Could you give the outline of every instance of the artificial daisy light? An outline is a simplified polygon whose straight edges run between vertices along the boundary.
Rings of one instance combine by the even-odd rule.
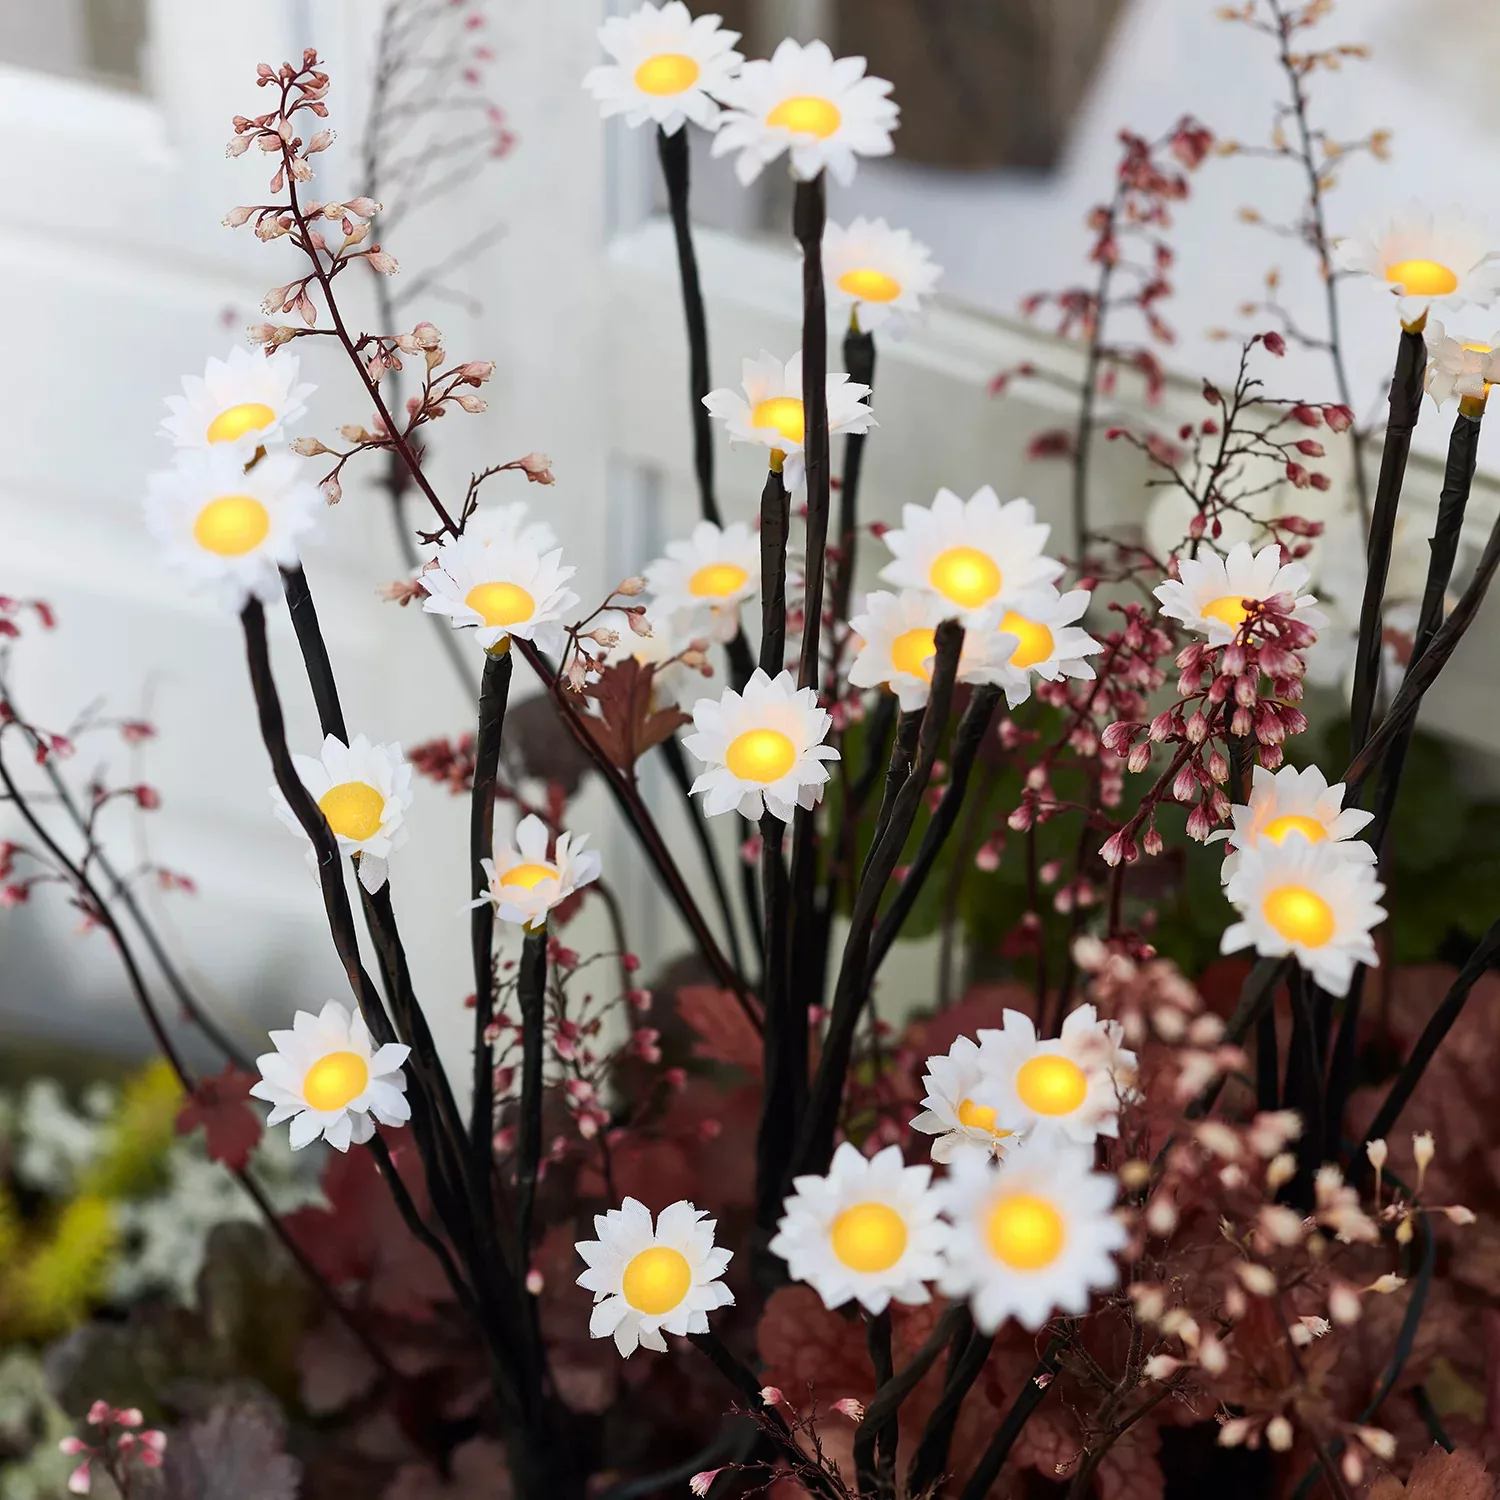
[[[1279,846],[1295,835],[1311,843],[1338,842],[1347,859],[1374,864],[1376,857],[1371,846],[1355,838],[1374,818],[1374,814],[1356,807],[1344,809],[1345,786],[1341,783],[1329,784],[1321,771],[1313,765],[1302,770],[1285,765],[1274,773],[1257,765],[1252,770],[1252,785],[1248,804],[1235,804],[1232,809],[1233,827],[1210,834],[1207,842],[1228,840],[1230,851],[1223,866],[1222,877],[1227,882],[1239,867],[1238,851],[1268,843]]]
[[[294,755],[292,760],[299,776],[336,837],[341,853],[356,856],[360,883],[370,892],[378,891],[388,878],[388,856],[406,842],[405,814],[415,798],[411,788],[412,769],[398,745],[373,744],[363,735],[357,735],[348,745],[329,734],[318,756]],[[270,789],[276,816],[304,840],[308,837],[279,787]],[[317,852],[308,839],[307,860],[316,875]]]
[[[1030,696],[1032,675],[1054,682],[1065,677],[1093,681],[1096,672],[1085,658],[1099,653],[1103,646],[1076,623],[1085,613],[1093,595],[1087,590],[1074,590],[1062,595],[1051,583],[1039,585],[1000,613],[998,622],[989,632],[1011,673],[1005,682],[1008,704],[1015,709]]]
[[[1280,545],[1273,541],[1254,554],[1248,543],[1238,543],[1223,557],[1204,546],[1196,559],[1185,557],[1179,563],[1179,578],[1166,580],[1153,591],[1163,616],[1175,619],[1191,630],[1206,635],[1210,646],[1226,645],[1235,639],[1249,616],[1251,603],[1285,598],[1296,620],[1316,630],[1328,623],[1314,596],[1303,592],[1310,579],[1307,568],[1298,562],[1283,563]]]
[[[688,120],[711,130],[717,125],[721,113],[715,97],[721,97],[744,59],[733,48],[740,34],[722,27],[719,15],[704,15],[695,20],[682,0],[670,0],[659,8],[649,2],[630,15],[609,17],[599,29],[599,40],[613,62],[593,68],[584,78],[584,86],[600,104],[603,117],[623,114],[631,128],[652,121],[667,135],[676,134]]]
[[[831,724],[831,715],[818,705],[818,694],[814,688],[797,689],[791,673],[783,670],[774,680],[757,667],[741,694],[729,687],[719,699],[701,698],[692,709],[696,733],[685,737],[682,744],[708,767],[693,782],[691,793],[705,792],[703,807],[709,817],[736,810],[753,821],[766,812],[789,824],[797,807],[810,809],[818,805],[830,774],[825,762],[840,759],[838,750],[823,743]]]
[[[575,1247],[588,1267],[576,1280],[595,1297],[589,1325],[591,1338],[612,1337],[621,1356],[629,1357],[638,1346],[660,1352],[667,1350],[663,1332],[679,1335],[708,1332],[708,1312],[734,1304],[733,1295],[720,1279],[732,1258],[732,1251],[714,1247],[715,1221],[686,1201],[676,1202],[658,1214],[654,1226],[650,1210],[637,1200],[627,1197],[619,1208],[594,1217],[597,1240],[578,1242]]]
[[[1112,1214],[1118,1188],[1114,1177],[1092,1171],[1090,1156],[1062,1143],[1036,1142],[997,1167],[983,1150],[962,1150],[953,1155],[947,1176],[935,1189],[951,1229],[938,1288],[946,1297],[967,1297],[976,1326],[988,1335],[1012,1317],[1028,1330],[1037,1330],[1056,1312],[1082,1314],[1088,1310],[1092,1292],[1115,1285],[1119,1275],[1112,1255],[1127,1242],[1127,1230]]]
[[[889,156],[893,150],[892,133],[898,125],[899,107],[889,98],[891,83],[867,75],[864,57],[836,59],[821,40],[803,46],[791,39],[782,40],[769,61],[748,61],[720,95],[727,108],[712,148],[714,156],[737,152],[736,173],[741,183],[749,186],[769,163],[789,151],[793,176],[809,182],[825,169],[844,187],[853,181],[859,156]]]
[[[829,307],[838,310],[848,308],[860,331],[872,333],[894,318],[899,322],[917,317],[943,271],[932,261],[930,250],[904,229],[892,229],[884,219],[868,220],[860,216],[844,228],[831,221],[826,227],[822,248],[823,268]]]
[[[880,577],[902,588],[924,589],[939,595],[964,624],[986,624],[986,612],[1022,598],[1041,585],[1050,583],[1062,573],[1062,565],[1043,554],[1051,527],[1037,521],[1033,505],[1023,498],[1001,504],[994,490],[986,485],[966,501],[947,489],[940,489],[931,507],[905,504],[900,528],[886,532],[883,538],[894,559],[880,571]]]
[[[291,1029],[269,1033],[276,1050],[255,1059],[262,1078],[249,1089],[251,1094],[273,1105],[267,1124],[273,1126],[291,1119],[289,1138],[292,1149],[301,1149],[321,1137],[340,1152],[371,1139],[376,1122],[389,1127],[402,1126],[411,1118],[402,1066],[411,1052],[405,1044],[387,1043],[375,1050],[363,1018],[331,999],[317,1016],[298,1010]]]
[[[931,1300],[927,1284],[941,1273],[947,1229],[938,1217],[938,1201],[931,1191],[931,1167],[905,1165],[900,1146],[889,1146],[870,1159],[847,1140],[838,1147],[826,1176],[797,1176],[769,1250],[786,1261],[791,1279],[810,1284],[831,1310],[855,1299],[871,1314],[882,1313],[892,1300],[913,1306]]]
[[[1415,330],[1433,307],[1456,308],[1465,304],[1489,305],[1500,291],[1500,262],[1493,257],[1494,243],[1487,231],[1454,208],[1437,214],[1413,200],[1386,224],[1338,241],[1333,254],[1337,269],[1365,274],[1385,284],[1395,298],[1402,323]]]
[[[1378,881],[1373,854],[1355,855],[1359,846],[1327,839],[1315,843],[1295,830],[1278,842],[1266,838],[1244,849],[1224,891],[1241,917],[1224,932],[1220,949],[1227,954],[1249,948],[1266,957],[1293,956],[1321,988],[1336,996],[1347,994],[1356,965],[1378,966],[1378,954],[1370,932],[1387,914],[1378,903],[1386,888]]]
[[[448,616],[454,629],[473,628],[475,642],[486,651],[504,652],[513,636],[531,641],[541,650],[554,653],[562,649],[565,633],[563,615],[578,603],[578,596],[565,586],[576,570],[562,564],[560,548],[542,554],[520,539],[495,538],[487,541],[483,534],[447,542],[420,578],[427,591],[424,610]]]
[[[517,826],[514,845],[497,849],[494,858],[481,861],[488,884],[487,892],[470,905],[492,902],[500,919],[536,931],[545,926],[549,912],[579,889],[597,879],[603,866],[598,852],[582,848],[588,838],[560,832],[549,856],[549,835],[546,825],[536,815],[527,815]]]
[[[881,590],[866,596],[864,612],[851,616],[849,624],[861,645],[847,672],[847,682],[856,687],[886,686],[896,693],[903,713],[923,708],[929,697],[936,644],[936,628],[952,612],[942,599],[923,590],[905,589],[898,596]],[[1020,649],[1019,638],[989,628],[965,630],[956,677],[957,682],[998,684],[1025,697],[1025,675],[1009,664]]]
[[[241,610],[252,597],[268,602],[282,596],[281,568],[297,565],[300,539],[312,528],[323,503],[316,487],[303,479],[300,461],[283,451],[265,456],[247,472],[241,454],[231,449],[180,452],[174,468],[150,476],[144,508],[148,527],[162,548],[164,560],[184,577],[191,591],[214,598],[226,609]]]
[[[706,520],[698,522],[687,539],[666,542],[665,555],[648,564],[642,573],[653,596],[652,613],[672,619],[679,630],[689,634],[702,630],[721,642],[731,639],[740,629],[740,606],[758,593],[760,577],[759,539],[744,522],[735,522],[724,528]]]
[[[1495,369],[1494,350],[1500,346],[1500,331],[1483,340],[1466,340],[1450,335],[1440,320],[1428,319],[1423,331],[1428,357],[1425,379],[1427,392],[1439,408],[1455,393],[1464,402],[1475,404],[1482,410]]]
[[[298,357],[284,350],[267,359],[237,347],[231,350],[226,361],[209,358],[203,377],[183,376],[183,395],[166,397],[169,414],[162,422],[161,431],[180,448],[197,449],[216,448],[239,454],[242,462],[259,447],[282,441],[286,426],[306,414],[306,399],[317,387],[299,381]]]
[[[999,1087],[980,1044],[962,1035],[955,1040],[946,1055],[928,1057],[922,1082],[926,1091],[921,1102],[924,1107],[910,1122],[913,1129],[933,1137],[930,1156],[935,1163],[948,1163],[956,1152],[968,1148],[980,1148],[997,1158],[1003,1158],[1015,1132],[1000,1125],[994,1097]]]
[[[1093,1005],[1085,1003],[1069,1012],[1056,1039],[1039,1039],[1032,1020],[1020,1011],[1005,1009],[1001,1029],[979,1032],[981,1060],[992,1087],[984,1097],[995,1106],[998,1124],[1029,1138],[1055,1138],[1079,1146],[1091,1146],[1098,1136],[1117,1137],[1120,1104],[1131,1094],[1136,1068],[1136,1055],[1120,1045],[1124,1034],[1118,1021],[1100,1021]]]
[[[774,355],[763,350],[758,359],[745,359],[742,368],[742,393],[727,389],[712,390],[702,401],[711,415],[724,421],[732,442],[757,443],[771,450],[773,467],[780,464],[787,489],[795,491],[805,478],[805,414],[803,402],[802,357],[800,351],[784,364]],[[830,371],[827,376],[828,435],[865,434],[877,424],[867,403],[872,388],[850,380],[846,373]]]

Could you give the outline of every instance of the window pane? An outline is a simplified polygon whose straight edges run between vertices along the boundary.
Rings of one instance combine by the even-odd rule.
[[[147,31],[146,0],[0,0],[0,60],[24,67],[136,89],[143,80],[142,58]]]

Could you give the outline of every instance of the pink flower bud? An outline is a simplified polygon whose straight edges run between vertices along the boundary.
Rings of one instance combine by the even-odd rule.
[[[1138,774],[1142,772],[1148,767],[1151,757],[1151,746],[1149,741],[1143,741],[1131,747],[1127,760],[1127,768],[1133,773]]]
[[[381,274],[388,275],[395,275],[399,270],[399,263],[393,255],[380,249],[378,245],[365,254],[365,258],[372,269]]]
[[[1197,785],[1197,778],[1192,766],[1188,764],[1181,767],[1174,778],[1171,789],[1173,798],[1179,802],[1186,802],[1192,799],[1196,793]]]

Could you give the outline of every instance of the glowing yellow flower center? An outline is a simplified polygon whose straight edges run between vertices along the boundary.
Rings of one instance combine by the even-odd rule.
[[[242,556],[259,546],[270,532],[270,517],[266,507],[258,500],[246,495],[228,495],[214,498],[198,513],[193,530],[195,540],[205,550],[221,556]]]
[[[680,1304],[689,1291],[692,1281],[691,1268],[682,1252],[665,1246],[656,1246],[634,1255],[626,1267],[622,1282],[622,1292],[627,1303],[638,1312],[650,1315],[661,1315],[669,1312]]]
[[[309,1068],[303,1080],[303,1096],[309,1107],[318,1111],[335,1111],[343,1108],[364,1091],[369,1081],[369,1069],[366,1060],[350,1050],[328,1053]]]
[[[1463,343],[1462,348],[1466,351],[1488,354],[1493,352],[1492,346],[1484,343]]]
[[[891,650],[892,663],[896,671],[930,681],[931,675],[930,668],[926,665],[927,659],[934,656],[936,648],[934,629],[914,628],[899,635],[893,640]]]
[[[1016,1080],[1017,1093],[1027,1108],[1040,1115],[1057,1116],[1072,1113],[1084,1103],[1088,1089],[1087,1079],[1082,1069],[1070,1059],[1053,1054],[1041,1054],[1030,1059],[1019,1070]]]
[[[794,766],[796,759],[795,747],[788,736],[778,731],[764,728],[749,731],[738,736],[729,744],[726,753],[726,766],[739,779],[768,784],[786,775]]]
[[[1238,595],[1226,595],[1218,598],[1203,607],[1200,613],[1206,618],[1217,620],[1233,630],[1237,630],[1245,620],[1249,612],[1242,597]]]
[[[1028,668],[1049,658],[1053,654],[1054,638],[1049,627],[1042,623],[1030,620],[1012,611],[1007,611],[999,627],[1001,632],[1017,637],[1019,644],[1010,659],[1010,665],[1019,668]]]
[[[657,96],[665,96],[683,92],[697,82],[701,71],[698,62],[690,56],[679,53],[662,53],[648,58],[637,67],[634,76],[634,83],[642,92]]]
[[[964,1127],[986,1132],[999,1140],[1013,1135],[1011,1131],[996,1128],[997,1111],[991,1107],[977,1104],[972,1099],[966,1098],[961,1101],[957,1112],[959,1123]]]
[[[464,604],[480,614],[486,627],[509,626],[529,619],[535,611],[535,602],[531,594],[516,584],[505,582],[492,582],[478,585],[468,591]]]
[[[1290,885],[1277,888],[1266,896],[1263,903],[1263,914],[1268,923],[1287,941],[1309,947],[1320,947],[1332,940],[1336,925],[1332,909],[1326,900],[1306,887]]]
[[[790,443],[801,444],[805,436],[805,421],[803,403],[800,399],[786,396],[778,396],[761,401],[754,407],[751,421],[754,428],[772,428]]]
[[[1287,814],[1274,819],[1263,829],[1263,836],[1278,845],[1282,844],[1289,834],[1296,833],[1303,835],[1310,842],[1320,842],[1328,836],[1324,825],[1314,818],[1296,814]]]
[[[319,799],[318,805],[334,834],[356,841],[364,841],[374,836],[380,829],[385,798],[378,789],[364,782],[352,781],[335,785]]]
[[[997,563],[987,554],[973,547],[959,546],[945,550],[934,559],[929,571],[929,583],[947,599],[965,609],[979,608],[997,595],[1002,585],[1002,575]]]
[[[839,278],[837,284],[841,291],[862,301],[885,303],[895,300],[900,294],[902,289],[899,282],[884,272],[871,268],[857,268],[844,272]]]
[[[839,128],[842,118],[839,109],[829,100],[816,96],[795,96],[778,103],[766,118],[767,125],[783,127],[797,134],[811,135],[825,140]]]
[[[207,429],[206,436],[210,444],[235,441],[249,432],[261,430],[269,426],[275,421],[276,415],[272,408],[262,403],[244,403],[227,409],[214,418]]]
[[[884,1203],[867,1202],[850,1207],[839,1214],[831,1226],[831,1243],[834,1254],[844,1265],[857,1272],[875,1273],[887,1270],[900,1259],[907,1245],[908,1233],[905,1222],[898,1212]]]
[[[746,570],[732,563],[715,562],[698,569],[689,580],[689,591],[694,597],[724,598],[739,590],[747,581],[749,576]]]
[[[1439,262],[1423,259],[1411,259],[1393,263],[1386,269],[1385,276],[1389,283],[1402,285],[1406,294],[1412,296],[1443,296],[1455,292],[1460,280],[1454,271]]]
[[[1013,1193],[1002,1197],[990,1211],[985,1227],[986,1240],[993,1255],[1010,1269],[1025,1271],[1038,1270],[1055,1261],[1065,1247],[1066,1231],[1062,1216],[1050,1201],[1030,1193]]]
[[[512,867],[503,873],[499,879],[500,886],[518,886],[531,891],[544,880],[558,878],[559,871],[552,866],[544,863],[523,863]]]

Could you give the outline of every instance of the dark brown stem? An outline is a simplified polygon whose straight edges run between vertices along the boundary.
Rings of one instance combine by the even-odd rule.
[[[890,1311],[888,1307],[879,1314],[866,1314],[867,1347],[871,1360],[877,1391],[890,1381],[894,1373]],[[876,1500],[895,1500],[895,1468],[897,1453],[899,1424],[894,1414],[877,1433],[876,1474]]]
[[[469,1130],[470,1176],[482,1222],[488,1223],[492,1214],[494,1107],[494,1070],[488,1031],[493,1020],[495,995],[493,945],[495,909],[483,863],[492,859],[496,789],[504,723],[513,671],[513,658],[508,645],[503,654],[486,654],[479,699],[470,816],[471,897],[478,903],[471,909],[471,955],[475,988],[472,1066],[472,1099]],[[526,1264],[524,1253],[516,1262],[523,1272]]]
[[[827,317],[821,249],[826,219],[824,178],[821,173],[811,181],[797,183],[794,210],[794,231],[803,253],[802,373],[807,504],[803,628],[798,684],[800,688],[817,687],[830,503],[830,460],[827,397]]]
[[[906,1493],[911,1496],[924,1493],[939,1480],[946,1468],[950,1446],[962,1403],[982,1372],[993,1346],[994,1334],[986,1335],[971,1328],[965,1341],[955,1339],[954,1352],[942,1393],[922,1433],[917,1452],[907,1475]]]
[[[518,1162],[517,1262],[524,1276],[530,1260],[533,1216],[543,1137],[543,1089],[544,1033],[548,934],[546,928],[526,931],[518,975],[518,1001],[521,1017],[523,1041],[520,1112],[517,1146]]]
[[[848,620],[855,574],[859,523],[858,501],[866,434],[850,434],[845,439],[843,474],[839,498],[838,537],[839,559],[834,569],[831,614],[833,630]],[[851,381],[873,387],[876,359],[876,349],[873,334],[860,332],[852,320],[843,345],[845,367]],[[831,697],[837,686],[837,658],[830,662],[827,690]]]
[[[1023,1390],[1018,1394],[961,1493],[960,1500],[985,1500],[1026,1423],[1053,1385],[1065,1343],[1064,1335],[1058,1334],[1052,1338]]]
[[[705,310],[689,214],[689,130],[684,126],[671,135],[657,129],[658,153],[668,192],[669,211],[675,237],[690,356],[690,410],[694,439],[694,461],[703,518],[719,526],[723,523],[714,492],[714,457],[710,415],[703,403],[710,390],[709,354]]]

